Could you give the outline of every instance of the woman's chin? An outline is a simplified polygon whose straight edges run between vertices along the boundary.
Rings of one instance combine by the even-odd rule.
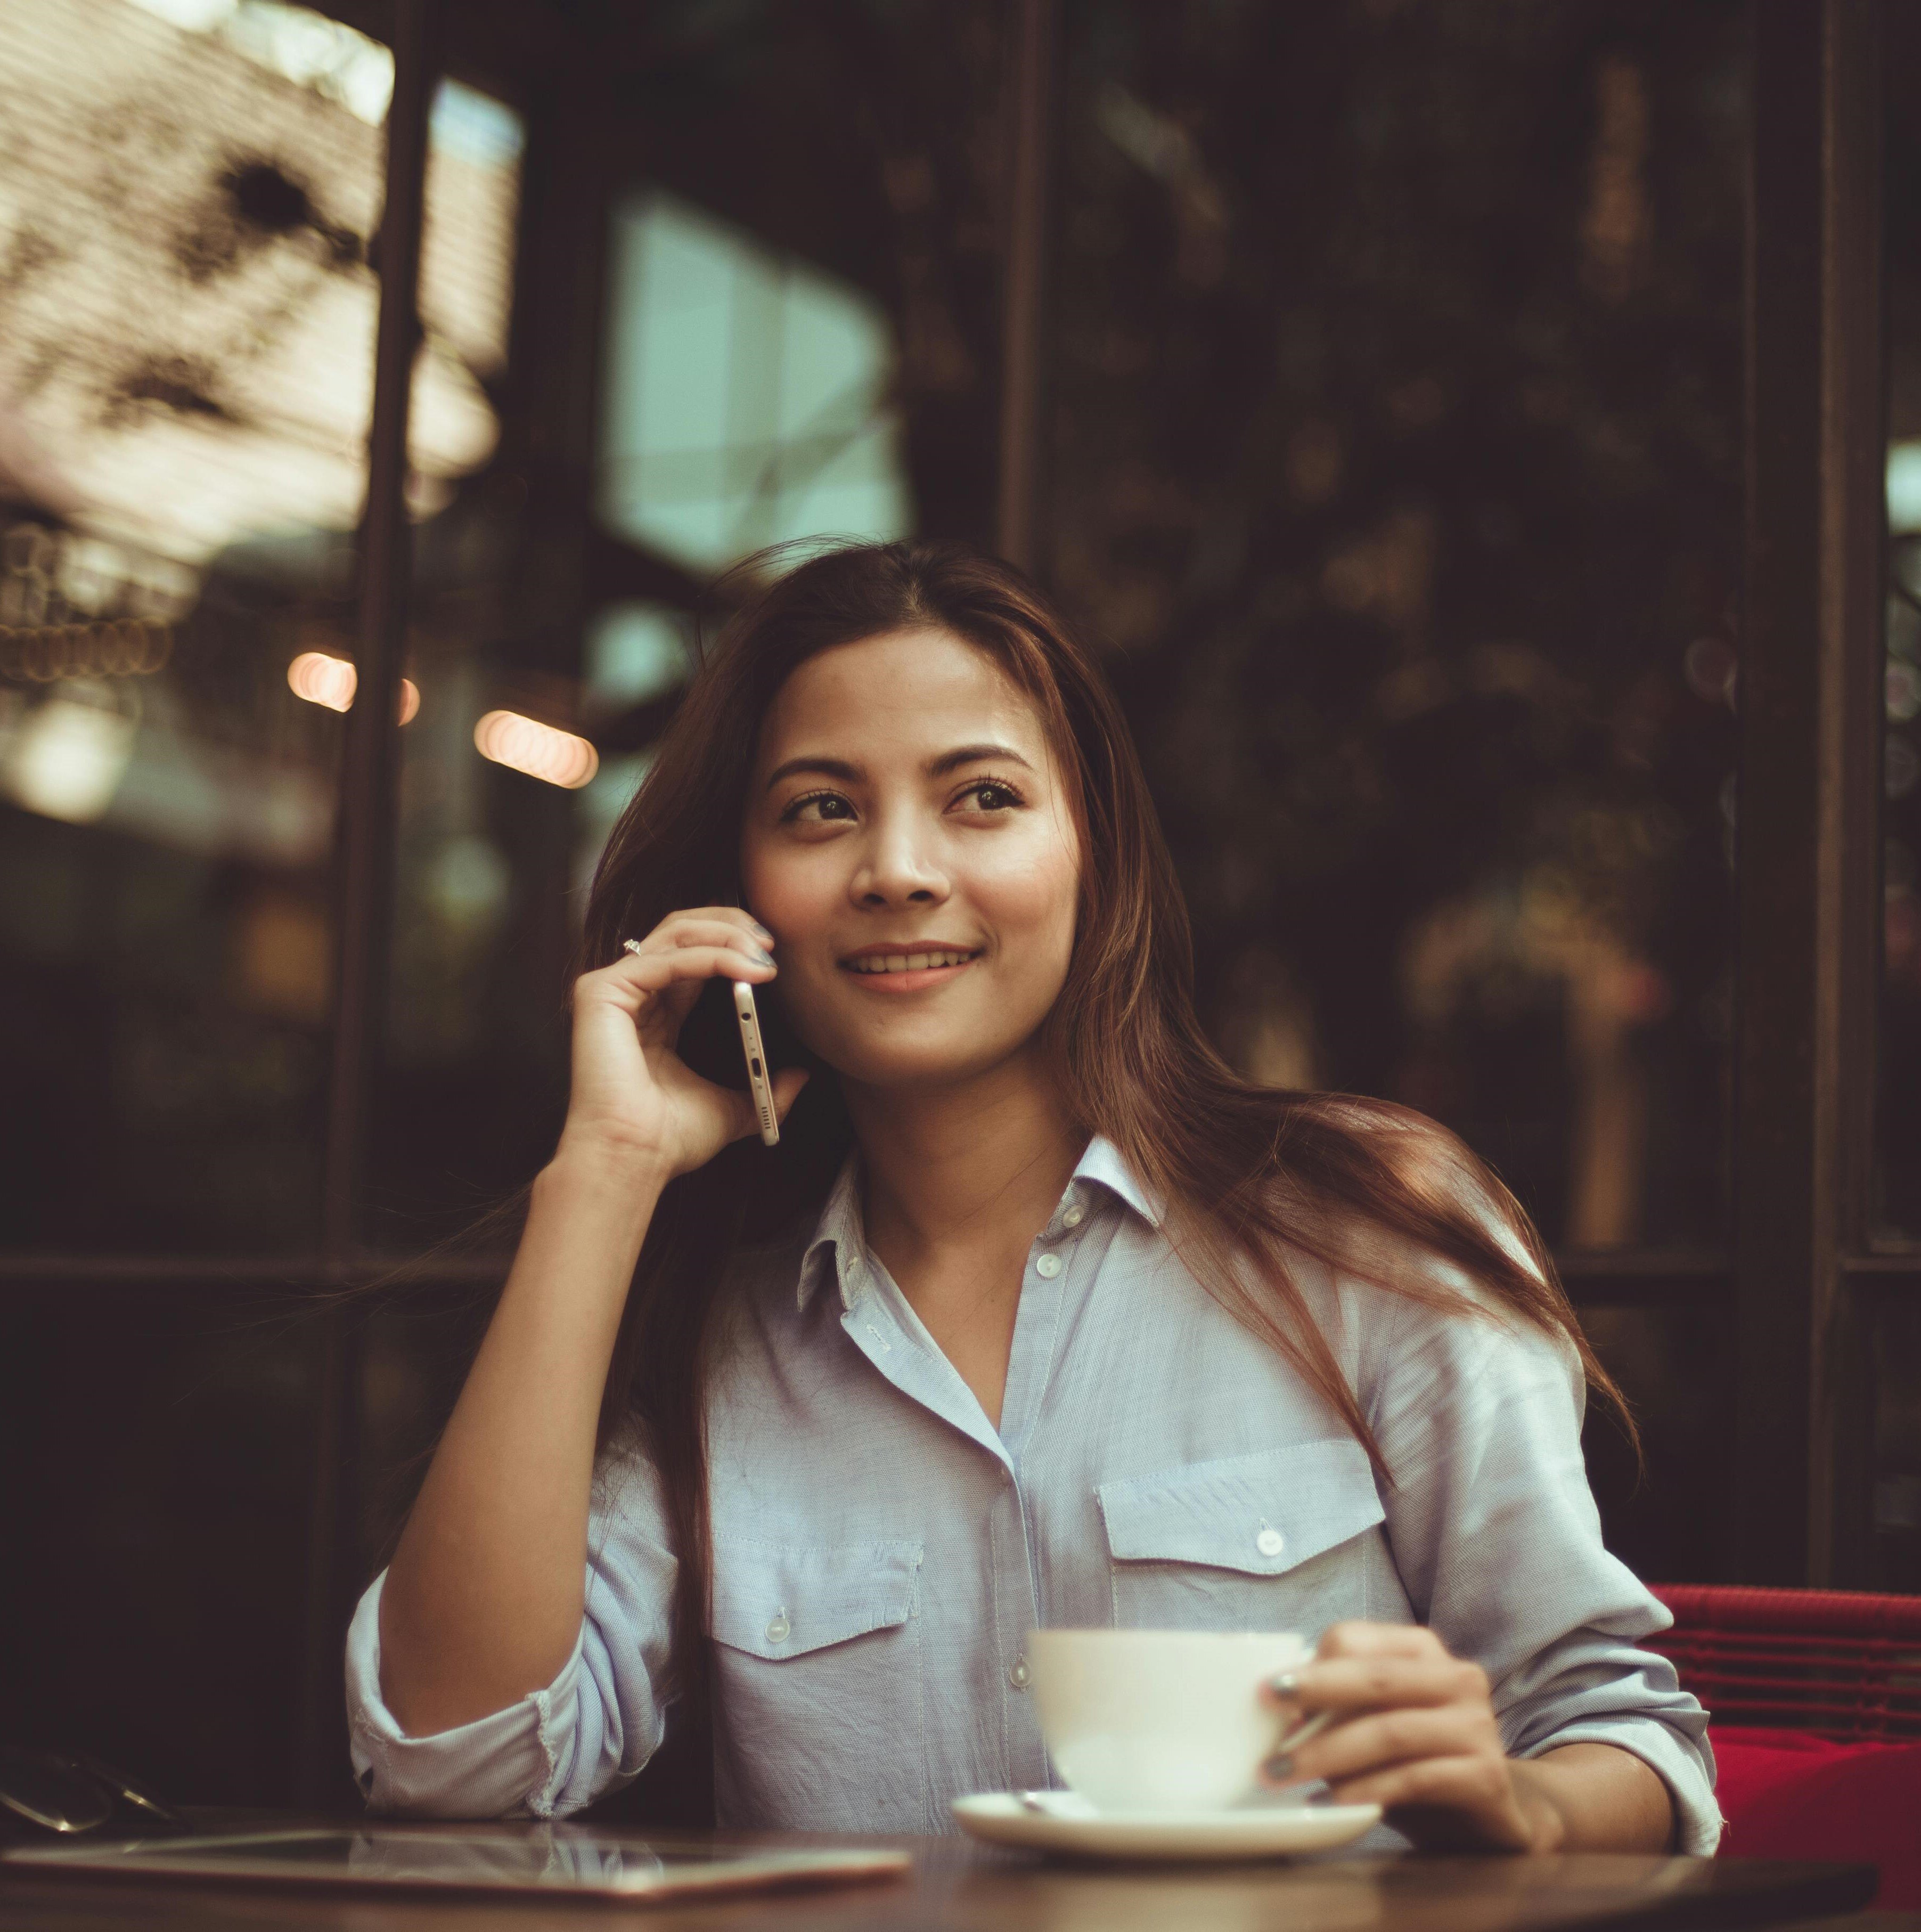
[[[909,1042],[895,1040],[884,1042],[842,1041],[821,1052],[822,1056],[848,1082],[873,1091],[900,1094],[919,1088],[949,1088],[983,1077],[1018,1054],[1022,1042],[1017,1040],[983,1045],[978,1035],[966,1040],[947,1039]]]

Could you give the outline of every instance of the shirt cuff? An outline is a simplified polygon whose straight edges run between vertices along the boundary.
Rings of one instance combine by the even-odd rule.
[[[1713,1856],[1719,1849],[1725,1824],[1714,1796],[1714,1766],[1711,1749],[1704,1736],[1696,1742],[1656,1718],[1628,1718],[1569,1724],[1515,1754],[1527,1759],[1575,1743],[1599,1743],[1625,1750],[1643,1760],[1662,1778],[1671,1795],[1677,1822],[1674,1850],[1687,1856]]]
[[[553,1816],[569,1762],[577,1717],[585,1630],[553,1682],[502,1711],[443,1732],[418,1738],[404,1733],[385,1703],[380,1689],[379,1604],[386,1575],[383,1570],[364,1594],[349,1628],[346,1642],[346,1679],[350,1749],[355,1779],[373,1811],[442,1817]]]

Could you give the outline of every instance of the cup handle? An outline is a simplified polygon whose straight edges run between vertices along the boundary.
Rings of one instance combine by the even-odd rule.
[[[1335,1714],[1330,1710],[1322,1710],[1306,1718],[1293,1729],[1277,1739],[1271,1748],[1270,1755],[1287,1755],[1319,1734],[1332,1722]]]

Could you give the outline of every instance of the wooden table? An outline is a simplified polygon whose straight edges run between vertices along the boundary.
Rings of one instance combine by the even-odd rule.
[[[1872,1896],[1875,1878],[1868,1866],[1635,1856],[1329,1858],[1296,1863],[1173,1868],[1071,1865],[939,1839],[889,1839],[916,1855],[911,1876],[865,1885],[646,1907],[573,1900],[439,1900],[368,1894],[320,1895],[244,1888],[22,1875],[0,1866],[0,1932],[231,1932],[268,1927],[351,1932],[583,1932],[608,1923],[670,1932],[1563,1932],[1563,1928],[1626,1926],[1641,1932],[1787,1925],[1852,1913]],[[694,1841],[806,1845],[807,1838],[712,1833]],[[1859,1922],[1862,1932],[1890,1932],[1903,1922],[1879,1917]]]

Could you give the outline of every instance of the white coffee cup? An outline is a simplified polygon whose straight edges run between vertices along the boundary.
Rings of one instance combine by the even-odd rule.
[[[1261,1693],[1267,1680],[1308,1662],[1314,1647],[1299,1634],[1048,1628],[1031,1632],[1027,1651],[1043,1736],[1060,1778],[1103,1811],[1203,1811],[1229,1807],[1255,1793],[1263,1761],[1318,1732],[1327,1720],[1320,1714],[1289,1727]]]

